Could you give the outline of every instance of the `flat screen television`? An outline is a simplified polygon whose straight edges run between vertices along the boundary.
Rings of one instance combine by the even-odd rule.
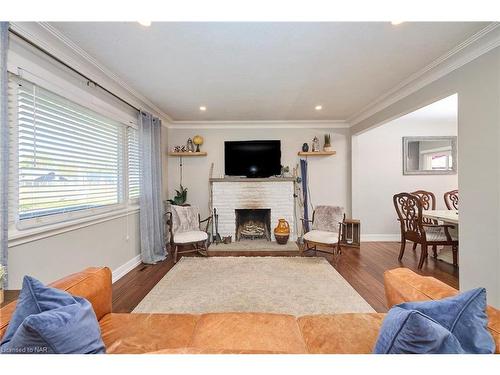
[[[225,141],[225,175],[230,176],[243,176],[251,178],[268,177],[281,174],[281,145],[279,140],[256,140],[254,141]]]

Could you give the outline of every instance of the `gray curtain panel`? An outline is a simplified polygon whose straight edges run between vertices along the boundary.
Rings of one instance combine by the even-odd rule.
[[[9,141],[8,120],[7,105],[8,107],[7,89],[8,85],[7,64],[8,34],[9,22],[0,22],[0,180],[0,262],[7,273],[8,255],[8,178],[9,156]],[[8,283],[6,274],[3,280],[3,287],[7,289]]]
[[[166,251],[163,232],[163,206],[161,198],[162,187],[161,184],[161,146],[160,142],[161,136],[161,120],[144,111],[139,114],[139,142],[141,150],[141,168],[142,172],[140,186],[140,220],[141,254],[143,263],[152,264],[165,259],[166,255]]]

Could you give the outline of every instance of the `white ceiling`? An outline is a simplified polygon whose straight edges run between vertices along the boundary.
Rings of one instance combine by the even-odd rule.
[[[111,23],[64,22],[51,24],[97,60],[158,106],[174,120],[198,121],[203,120],[233,121],[246,120],[343,120],[355,114],[365,106],[487,25],[483,23],[440,22],[436,23],[412,22],[394,26],[387,22],[274,23],[153,23],[150,28],[134,23]],[[323,105],[323,111],[314,111],[317,104]],[[201,105],[208,107],[206,113],[199,110]]]

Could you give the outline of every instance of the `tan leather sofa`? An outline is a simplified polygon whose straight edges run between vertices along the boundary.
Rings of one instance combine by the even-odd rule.
[[[155,314],[111,313],[112,297],[111,274],[109,268],[90,268],[50,284],[75,295],[87,298],[92,304],[101,328],[103,338],[108,353],[296,353],[346,353],[359,354],[372,352],[384,314],[373,313],[367,314],[338,314],[295,317],[290,315],[262,313],[211,313],[198,315],[184,314]],[[389,305],[406,301],[437,299],[456,294],[456,290],[432,278],[420,276],[407,269],[401,268],[385,272],[385,286]],[[498,352],[500,341],[500,311],[489,307],[490,329],[495,338]],[[0,310],[0,338],[4,334],[16,305],[14,301]]]

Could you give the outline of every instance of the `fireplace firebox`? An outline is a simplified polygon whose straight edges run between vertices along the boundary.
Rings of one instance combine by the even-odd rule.
[[[236,223],[235,241],[239,241],[242,239],[265,239],[271,242],[271,225],[270,221],[271,217],[271,209],[235,209]]]

